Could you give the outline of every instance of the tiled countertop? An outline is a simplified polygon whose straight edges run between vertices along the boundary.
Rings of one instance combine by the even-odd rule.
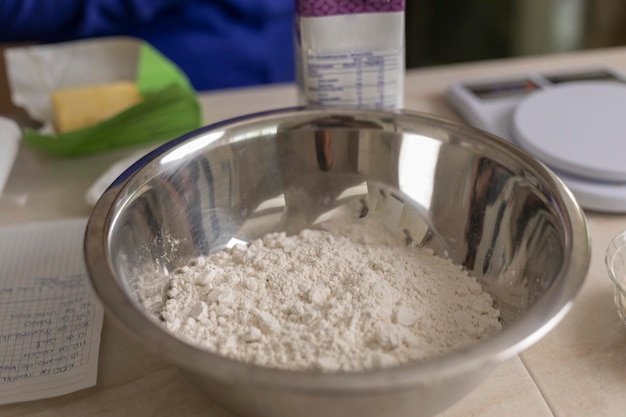
[[[626,227],[626,215],[587,212],[592,241],[592,258],[587,280],[571,311],[555,329],[528,350],[499,366],[493,374],[470,395],[441,415],[445,417],[477,416],[510,417],[626,416],[626,327],[618,318],[613,302],[612,287],[603,264],[604,252],[611,238]],[[180,375],[174,367],[153,352],[136,343],[105,316],[100,356],[98,382],[95,387],[61,397],[0,407],[1,416],[59,417],[64,416],[225,416]],[[127,150],[98,156],[67,160],[57,160],[33,153],[23,146],[5,191],[0,200],[0,225],[16,224],[36,221],[89,216],[90,207],[84,202],[84,192],[109,165],[131,151]],[[445,90],[453,81],[482,77],[521,74],[530,71],[574,69],[590,66],[609,65],[626,73],[626,48],[613,48],[579,53],[493,61],[413,70],[407,74],[405,108],[459,119],[444,101]],[[203,95],[201,99],[206,123],[261,110],[296,105],[296,91],[292,84],[270,87],[224,91]]]

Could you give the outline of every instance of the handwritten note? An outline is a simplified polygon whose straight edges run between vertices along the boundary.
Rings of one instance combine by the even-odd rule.
[[[77,219],[4,227],[0,229],[0,404],[5,404],[38,399],[61,395],[92,386],[96,384],[98,355],[103,316],[102,308],[90,285],[84,265],[82,248],[86,219]]]

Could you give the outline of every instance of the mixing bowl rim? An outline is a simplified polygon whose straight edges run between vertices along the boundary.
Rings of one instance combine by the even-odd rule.
[[[318,108],[291,107],[250,114],[222,121],[191,132],[159,147],[139,160],[115,181],[96,204],[88,221],[84,243],[85,261],[91,282],[106,309],[128,330],[184,368],[234,381],[280,386],[287,389],[345,390],[387,388],[436,380],[487,366],[494,366],[536,342],[554,327],[569,310],[584,281],[590,262],[590,246],[586,220],[583,211],[563,182],[545,165],[509,143],[488,133],[439,116],[407,110],[322,109]],[[285,370],[260,366],[224,357],[187,342],[173,335],[138,306],[115,277],[113,266],[107,252],[109,234],[115,219],[110,219],[124,188],[143,167],[179,144],[211,131],[238,124],[278,118],[295,113],[302,115],[328,115],[329,112],[354,115],[367,113],[382,116],[411,117],[436,123],[440,126],[466,133],[480,141],[495,140],[493,144],[521,159],[536,171],[558,196],[563,205],[562,209],[567,215],[562,217],[567,221],[564,245],[567,258],[554,283],[525,315],[500,332],[478,344],[464,348],[435,359],[393,367],[354,372],[336,373]],[[573,237],[582,238],[575,242]]]

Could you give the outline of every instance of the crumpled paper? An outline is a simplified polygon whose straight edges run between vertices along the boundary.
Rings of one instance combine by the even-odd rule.
[[[11,48],[4,51],[12,102],[17,106],[24,108],[31,118],[43,124],[41,129],[24,128],[23,137],[27,144],[51,155],[70,157],[152,142],[170,140],[201,126],[201,113],[196,93],[185,74],[173,63],[146,42],[134,38],[122,37],[110,37],[51,44]],[[135,81],[143,98],[142,102],[96,125],[70,132],[59,134],[54,131],[53,123],[54,117],[50,98],[53,91],[61,88],[95,86],[116,81]]]

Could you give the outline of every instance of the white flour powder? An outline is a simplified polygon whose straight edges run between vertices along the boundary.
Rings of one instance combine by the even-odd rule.
[[[167,300],[160,313],[167,327],[176,334],[220,354],[247,362],[286,369],[317,369],[327,371],[351,371],[393,365],[440,355],[475,342],[500,329],[499,312],[492,307],[492,299],[477,282],[458,266],[427,251],[405,246],[373,243],[357,233],[346,237],[326,231],[305,230],[298,235],[270,234],[254,242],[193,260],[189,265],[176,270],[172,276]]]

